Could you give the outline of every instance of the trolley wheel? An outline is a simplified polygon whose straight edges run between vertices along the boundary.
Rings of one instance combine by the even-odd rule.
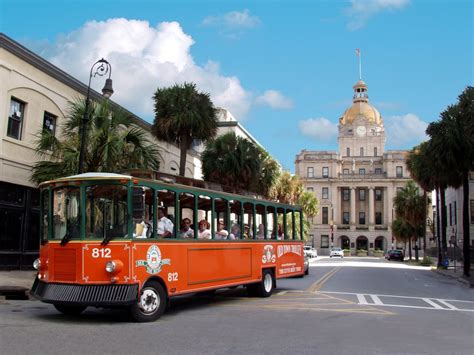
[[[54,307],[60,312],[67,315],[78,315],[82,313],[87,307],[88,306],[77,306],[58,304],[54,304]]]
[[[251,296],[267,297],[271,296],[272,293],[276,285],[273,274],[272,270],[263,270],[262,280],[257,283],[251,284],[247,286],[248,292]]]
[[[154,281],[150,281],[143,287],[139,295],[138,301],[130,307],[130,313],[133,319],[137,322],[149,322],[157,320],[164,312],[167,304],[167,295],[162,285],[158,282]]]
[[[307,269],[304,273],[305,275],[309,275],[309,267],[308,270]]]

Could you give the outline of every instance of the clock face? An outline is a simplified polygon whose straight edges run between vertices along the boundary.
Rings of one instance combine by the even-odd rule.
[[[360,136],[361,136],[365,135],[366,131],[366,130],[365,126],[358,126],[356,129],[356,133]]]

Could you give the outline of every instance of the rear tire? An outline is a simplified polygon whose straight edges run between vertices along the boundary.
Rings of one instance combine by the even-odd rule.
[[[82,313],[87,307],[88,306],[74,306],[70,305],[54,304],[54,307],[60,312],[67,315],[78,315]]]
[[[309,269],[307,270],[305,270],[304,274],[307,275],[309,275]]]
[[[267,297],[271,296],[273,291],[276,286],[276,282],[274,278],[272,270],[265,269],[267,270],[263,270],[262,279],[260,282],[248,285],[247,288],[249,296]]]
[[[157,320],[165,312],[167,301],[167,295],[162,285],[156,281],[150,281],[144,286],[140,292],[139,297],[136,303],[130,307],[130,313],[133,319],[137,322],[151,322]]]

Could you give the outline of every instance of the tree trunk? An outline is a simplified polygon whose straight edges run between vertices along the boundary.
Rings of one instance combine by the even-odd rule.
[[[446,187],[442,185],[441,190],[440,202],[441,204],[441,232],[442,240],[443,258],[446,256],[447,252],[447,236],[446,231],[447,225],[447,210],[445,202],[445,195]]]
[[[183,134],[180,138],[180,157],[179,176],[185,177],[186,160],[187,156],[187,151],[189,148],[190,143],[189,140],[190,140],[188,136]]]
[[[409,259],[411,262],[412,258],[412,237],[409,237]]]
[[[427,216],[428,211],[427,204],[427,195],[426,190],[423,190],[424,203],[424,207],[425,213],[424,212],[423,231],[423,255],[426,256],[426,240]]]
[[[443,258],[441,243],[441,232],[440,203],[440,191],[441,191],[440,187],[436,187],[436,229],[437,241],[438,255],[438,259],[437,268],[441,268],[442,266],[442,256]]]
[[[415,259],[418,263],[419,259],[419,251],[418,240],[418,236],[416,236],[415,243]]]
[[[469,278],[470,275],[470,232],[469,209],[469,172],[465,171],[463,174],[463,247],[464,270],[464,275]]]

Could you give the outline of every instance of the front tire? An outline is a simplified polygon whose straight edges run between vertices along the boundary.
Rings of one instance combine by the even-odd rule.
[[[150,281],[141,290],[137,301],[130,309],[130,313],[133,319],[137,322],[151,322],[157,320],[165,312],[167,301],[167,295],[162,285],[156,281]]]
[[[78,315],[82,313],[87,307],[88,306],[74,306],[70,305],[54,304],[54,307],[60,312],[66,315]]]

